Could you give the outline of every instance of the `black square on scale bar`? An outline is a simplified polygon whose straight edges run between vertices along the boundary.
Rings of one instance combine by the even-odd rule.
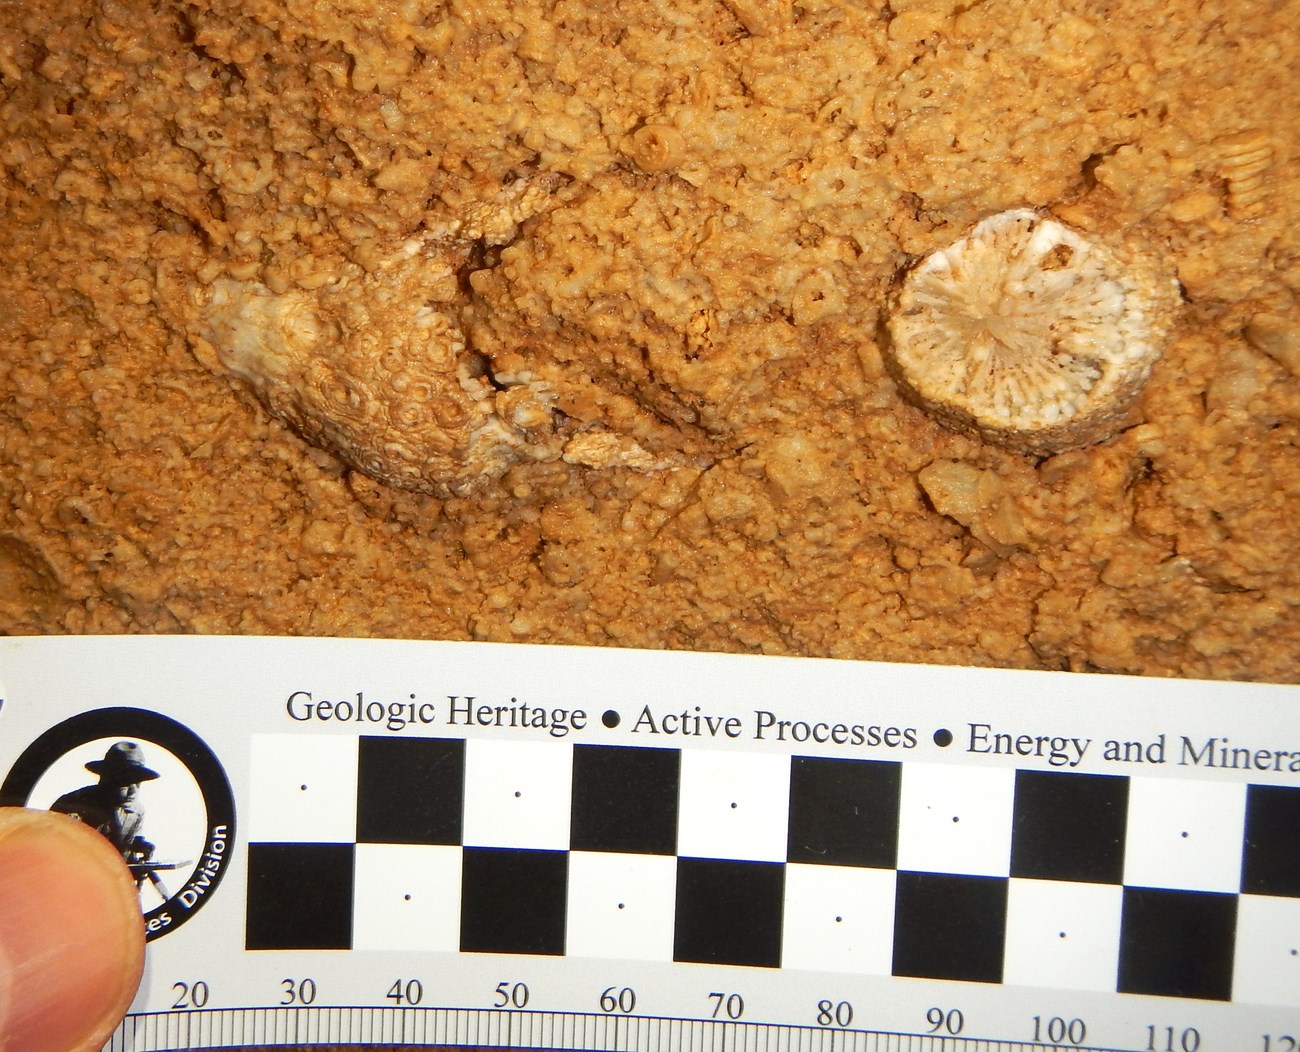
[[[461,952],[506,953],[534,955],[564,955],[566,942],[568,852],[562,851],[489,848],[467,848],[463,849],[460,944]]]
[[[692,858],[678,858],[673,960],[683,962],[777,968],[781,963],[785,864]]]
[[[1008,886],[1006,878],[902,871],[897,873],[892,973],[896,976],[994,983],[1002,982]]]
[[[247,950],[345,950],[351,948],[354,874],[354,844],[347,843],[252,843],[248,845],[248,879],[245,936]]]
[[[1300,897],[1300,787],[1249,785],[1247,794],[1241,892],[1248,894],[1293,897]]]
[[[359,739],[357,814],[357,841],[368,843],[459,845],[462,839],[465,756],[465,744],[462,739],[406,738],[363,736]]]
[[[572,799],[570,843],[573,850],[670,855],[676,853],[680,772],[680,750],[670,749],[589,745],[576,745],[573,750]]]
[[[791,771],[787,859],[792,862],[891,869],[896,865],[897,853],[901,768],[898,762],[797,756],[791,759]]]
[[[1128,777],[1020,770],[1016,774],[1010,872],[1013,877],[1059,880],[1087,883],[1121,884],[1123,877],[1129,782]]]
[[[1139,887],[1124,888],[1117,992],[1226,1001],[1231,999],[1238,896],[1232,894],[1184,891]]]

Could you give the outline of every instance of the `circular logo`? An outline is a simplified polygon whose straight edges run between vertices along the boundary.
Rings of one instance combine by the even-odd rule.
[[[22,753],[0,788],[0,804],[59,811],[97,829],[121,854],[137,883],[147,939],[156,939],[183,924],[209,900],[222,879],[235,834],[235,807],[229,781],[218,759],[201,739],[181,723],[153,711],[115,706],[78,714],[46,731]]]

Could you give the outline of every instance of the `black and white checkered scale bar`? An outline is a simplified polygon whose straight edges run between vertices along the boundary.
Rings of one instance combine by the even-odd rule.
[[[1300,988],[1300,788],[890,761],[542,742],[267,734],[252,738],[246,940],[248,950],[363,950],[522,954],[761,967],[1292,1005]]]

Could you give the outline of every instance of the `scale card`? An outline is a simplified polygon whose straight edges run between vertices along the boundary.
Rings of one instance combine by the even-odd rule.
[[[0,804],[58,809],[98,828],[119,848],[137,880],[149,945],[143,988],[110,1047],[123,1052],[250,1046],[425,1044],[678,1052],[695,1050],[1084,1048],[1139,1052],[1293,1052],[1300,1047],[1300,687],[723,655],[461,643],[202,637],[0,639]]]

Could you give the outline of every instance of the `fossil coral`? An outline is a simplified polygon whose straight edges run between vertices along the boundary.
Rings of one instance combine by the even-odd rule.
[[[350,264],[328,280],[310,280],[273,287],[258,280],[223,277],[173,299],[190,318],[190,334],[214,349],[216,364],[249,386],[266,409],[309,441],[382,483],[444,497],[469,493],[523,460],[564,461],[599,468],[618,466],[649,472],[677,462],[672,456],[648,453],[634,438],[609,430],[602,422],[561,412],[553,385],[518,363],[494,372],[491,359],[470,346],[456,307],[463,298],[460,283],[475,251],[508,243],[522,222],[547,206],[561,181],[551,174],[520,179],[486,198],[465,204],[454,216],[400,242],[371,246],[364,267]]]
[[[887,325],[887,363],[905,395],[949,427],[1017,451],[1048,454],[1105,440],[1120,426],[1163,348],[1175,303],[1176,284],[1133,250],[1107,247],[1031,210],[1014,210],[989,217],[956,242],[931,254],[908,273],[894,296]]]
[[[198,331],[215,347],[226,369],[247,383],[269,411],[295,428],[310,442],[335,453],[362,472],[391,485],[443,495],[466,492],[524,458],[557,458],[561,449],[545,390],[520,383],[498,392],[466,345],[464,335],[452,317],[427,303],[426,289],[447,277],[448,266],[435,247],[413,243],[380,270],[316,291],[292,289],[276,294],[260,283],[218,279],[209,291]]]

